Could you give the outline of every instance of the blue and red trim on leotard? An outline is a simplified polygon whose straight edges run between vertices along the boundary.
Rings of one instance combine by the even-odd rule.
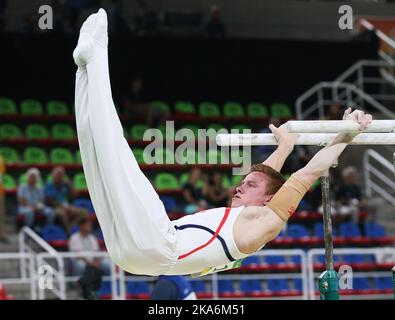
[[[232,208],[226,208],[225,211],[224,215],[220,223],[215,232],[209,228],[205,226],[196,224],[189,224],[178,226],[176,224],[175,229],[177,230],[181,230],[189,228],[194,228],[204,230],[212,234],[212,237],[204,244],[186,253],[179,256],[178,259],[180,260],[185,258],[196,252],[197,252],[211,244],[217,238],[220,242],[228,259],[231,261],[237,260],[233,258],[230,253],[225,241],[219,234],[226,221],[229,216],[231,209]]]

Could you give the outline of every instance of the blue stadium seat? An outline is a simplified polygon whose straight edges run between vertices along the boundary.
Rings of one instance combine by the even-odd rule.
[[[280,239],[287,236],[286,235],[285,229],[282,229],[280,233],[278,234],[277,239],[280,238]]]
[[[52,241],[63,240],[67,240],[67,238],[66,234],[62,228],[56,225],[50,225],[45,227],[41,230],[41,234],[43,238],[43,239],[49,242]]]
[[[148,297],[150,293],[149,287],[147,282],[145,281],[127,281],[126,288],[127,293],[129,296],[136,297],[140,297],[140,298],[144,297]]]
[[[99,289],[98,294],[99,298],[104,299],[106,299],[111,298],[112,292],[112,288],[111,281],[103,281],[102,284],[101,288]]]
[[[287,227],[287,234],[289,237],[297,239],[298,238],[309,237],[307,229],[303,225],[297,224],[292,224]]]
[[[289,290],[289,285],[287,280],[285,279],[268,279],[268,288],[271,292],[276,293],[284,292]]]
[[[160,200],[163,202],[165,209],[168,213],[172,211],[173,211],[176,206],[176,201],[173,197],[165,196],[160,196]]]
[[[385,228],[383,226],[373,222],[369,223],[366,223],[364,227],[365,233],[366,236],[373,237],[382,237],[386,236]]]
[[[73,234],[79,231],[79,226],[77,225],[73,225],[70,230],[70,234]]]
[[[370,263],[376,263],[376,258],[374,254],[369,254],[367,255],[366,256],[366,261]]]
[[[366,262],[365,256],[362,254],[349,254],[344,256],[344,262],[349,263],[361,263]]]
[[[376,277],[375,280],[376,288],[380,290],[384,290],[393,289],[393,282],[391,277]]]
[[[84,208],[88,210],[89,213],[94,213],[94,210],[93,205],[90,199],[80,198],[73,200],[73,205],[80,208]]]
[[[291,256],[291,262],[295,264],[300,265],[301,263],[301,257],[297,255],[293,255],[295,256]]]
[[[219,280],[218,283],[218,288],[219,294],[230,294],[234,293],[235,289],[234,288],[233,281],[231,280]]]
[[[314,224],[314,235],[320,238],[324,238],[324,232],[323,223],[321,222]],[[336,230],[334,229],[332,229],[332,233],[335,237],[336,233]]]
[[[370,289],[371,287],[369,283],[368,278],[364,277],[357,277],[359,278],[354,277],[353,282],[353,289],[358,290],[363,290]]]
[[[323,264],[325,264],[325,255],[317,255],[316,258],[316,263]]]
[[[250,256],[246,258],[243,261],[242,265],[245,266],[256,265],[260,265],[261,263],[261,261],[258,256]]]
[[[196,294],[201,293],[206,293],[207,291],[204,281],[200,280],[196,280],[194,281],[190,281],[190,283],[192,287]]]
[[[303,291],[302,279],[294,279],[293,284],[294,282],[294,289],[298,291]]]
[[[241,280],[240,281],[240,287],[241,291],[248,295],[262,292],[262,289],[260,281],[255,279],[243,279]]]
[[[344,222],[346,223],[342,223],[339,228],[339,235],[345,237],[360,237],[361,235],[360,229],[359,228],[357,224],[350,222]]]
[[[284,264],[286,263],[286,260],[284,256],[266,256],[265,258],[265,262],[271,265]]]

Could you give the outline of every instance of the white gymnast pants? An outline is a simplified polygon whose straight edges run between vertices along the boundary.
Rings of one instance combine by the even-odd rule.
[[[205,268],[224,264],[246,256],[238,251],[234,243],[232,232],[234,220],[242,208],[218,208],[183,218],[173,222],[169,220],[163,204],[150,182],[141,171],[123,134],[123,129],[118,117],[112,98],[109,74],[107,47],[95,44],[94,55],[85,68],[79,68],[76,74],[75,103],[77,131],[83,167],[91,199],[100,225],[103,232],[104,240],[110,256],[117,265],[129,272],[136,274],[156,275],[167,274],[188,274],[201,271]]]

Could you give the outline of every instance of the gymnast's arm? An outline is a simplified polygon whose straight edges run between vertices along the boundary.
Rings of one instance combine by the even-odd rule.
[[[283,167],[284,163],[293,150],[297,136],[297,134],[288,133],[288,132],[284,125],[283,125],[278,128],[271,124],[269,127],[276,139],[278,143],[278,147],[262,164],[269,166],[280,173],[282,167]]]
[[[290,177],[268,203],[265,207],[247,207],[243,209],[242,214],[247,219],[240,219],[240,223],[235,224],[234,236],[236,244],[242,253],[250,254],[258,250],[268,242],[272,240],[279,234],[305,194],[310,188],[312,184],[328,170],[338,158],[350,142],[358,133],[341,132],[335,138],[330,145],[320,150],[309,162],[305,167],[299,170]],[[371,116],[359,113],[357,121],[360,125],[361,132],[372,120]]]

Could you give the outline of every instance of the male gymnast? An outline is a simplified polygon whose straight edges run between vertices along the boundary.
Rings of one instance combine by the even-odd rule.
[[[312,184],[330,168],[351,140],[371,122],[372,117],[358,110],[347,109],[343,119],[356,121],[360,126],[359,132],[338,134],[331,144],[320,150],[305,167],[297,171],[285,182],[279,172],[294,146],[297,135],[288,133],[284,127],[277,128],[271,125],[270,127],[280,145],[264,163],[254,165],[238,187],[229,208],[214,208],[170,222],[163,204],[149,181],[141,171],[127,142],[113,102],[110,84],[107,47],[108,43],[106,12],[101,8],[97,13],[90,16],[82,26],[77,46],[73,54],[77,66],[75,100],[77,131],[83,167],[90,194],[109,254],[115,263],[130,273],[149,275],[179,275],[200,273],[207,268],[223,266],[253,254],[278,235]]]

